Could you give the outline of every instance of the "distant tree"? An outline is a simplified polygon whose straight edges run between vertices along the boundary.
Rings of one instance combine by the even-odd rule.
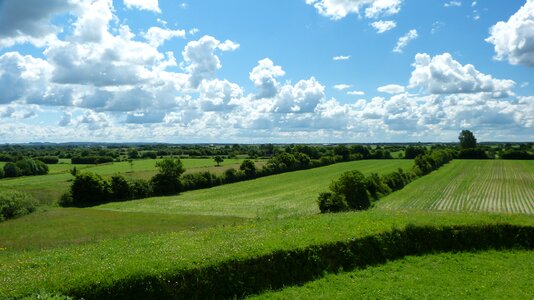
[[[474,135],[471,131],[467,130],[462,130],[459,136],[460,147],[463,149],[467,149],[476,148],[477,142],[477,141]]]
[[[176,158],[166,158],[162,160],[155,163],[159,171],[159,173],[152,177],[151,182],[153,192],[157,195],[168,195],[178,193],[182,190],[182,185],[180,180],[180,176],[185,172],[183,165],[180,159]]]
[[[215,155],[214,160],[217,164],[217,166],[220,166],[220,162],[221,163],[225,160],[220,156],[216,156]]]
[[[128,157],[131,159],[135,159],[139,158],[139,153],[136,149],[132,149],[128,151]]]
[[[339,145],[335,147],[334,150],[335,155],[337,155],[341,156],[343,161],[348,161],[350,158],[350,150],[344,145]]]

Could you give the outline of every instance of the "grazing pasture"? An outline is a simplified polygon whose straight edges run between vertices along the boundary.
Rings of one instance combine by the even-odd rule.
[[[234,216],[248,218],[281,218],[313,214],[318,213],[317,197],[320,192],[327,190],[330,182],[338,177],[345,171],[358,170],[365,174],[376,173],[385,174],[401,168],[410,168],[413,164],[413,160],[363,160],[336,164],[324,167],[285,173],[213,188],[186,192],[176,196],[164,197],[157,197],[131,201],[110,203],[95,207],[99,209],[132,212],[142,212],[184,214]]]
[[[508,160],[455,160],[442,168],[407,185],[404,189],[387,196],[377,203],[378,208],[395,210],[410,209],[459,211],[476,211],[502,213],[517,213],[534,214],[534,161]]]

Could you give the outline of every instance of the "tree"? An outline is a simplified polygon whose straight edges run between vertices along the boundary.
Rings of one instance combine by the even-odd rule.
[[[159,195],[168,195],[178,193],[182,190],[182,185],[180,180],[180,176],[185,172],[183,165],[180,159],[176,158],[166,158],[162,160],[157,162],[156,161],[156,166],[160,172],[153,177],[152,176],[151,183],[154,194]]]
[[[79,204],[96,204],[108,201],[111,195],[111,191],[109,183],[99,175],[97,174],[87,172],[87,173],[78,174],[73,181],[71,188],[71,192],[72,198],[74,203]]]
[[[367,190],[367,184],[365,176],[361,172],[357,171],[348,171],[343,173],[339,179],[331,183],[330,188],[334,195],[339,195],[343,196],[350,208],[356,210],[364,210],[370,207],[370,201],[369,196]]]
[[[215,155],[214,160],[217,164],[217,166],[220,166],[220,162],[221,163],[225,160],[220,156],[216,156]]]
[[[253,161],[248,159],[245,159],[242,163],[240,167],[240,171],[241,169],[245,174],[247,178],[252,178],[256,177],[256,174],[257,170],[255,165]]]
[[[460,146],[463,149],[469,149],[476,148],[477,141],[474,135],[471,131],[467,130],[462,130],[459,136]]]

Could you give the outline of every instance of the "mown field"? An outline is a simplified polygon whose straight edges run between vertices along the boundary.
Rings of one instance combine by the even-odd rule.
[[[126,212],[141,212],[230,216],[249,218],[282,218],[314,214],[319,212],[316,200],[319,193],[328,190],[329,183],[345,171],[358,170],[365,174],[376,173],[383,174],[391,172],[400,168],[410,169],[414,163],[410,160],[366,160],[334,164],[324,167],[301,171],[291,172],[228,185],[221,186],[209,189],[186,192],[177,196],[151,198],[126,202],[109,203],[95,208],[99,209],[112,210]]]
[[[332,274],[299,287],[292,287],[276,292],[269,292],[247,299],[506,299],[532,299],[534,295],[532,284],[534,280],[534,251],[488,251],[486,252],[444,254],[420,256],[412,256],[401,260],[389,262],[383,265],[336,275]]]
[[[406,209],[440,210],[457,211],[473,211],[534,214],[534,161],[494,160],[455,160],[438,170],[410,184],[403,189],[384,198],[378,204],[378,208],[395,210]]]
[[[69,172],[74,166],[81,172],[92,172],[104,176],[111,176],[115,174],[121,174],[128,177],[142,179],[148,179],[157,173],[155,165],[157,160],[149,159],[145,160],[136,160],[131,164],[127,161],[95,165],[73,165],[69,163],[65,163],[49,165],[49,174],[38,176],[30,176],[14,178],[6,178],[0,180],[0,190],[5,189],[22,190],[31,194],[40,202],[44,204],[52,204],[56,202],[62,194],[68,190],[71,181],[73,177]],[[211,159],[182,159],[182,163],[186,169],[186,173],[191,173],[204,171],[208,171],[219,174],[232,167],[238,169],[243,159],[225,159],[220,166],[216,166],[215,162]],[[261,167],[266,161],[259,161],[255,163]]]

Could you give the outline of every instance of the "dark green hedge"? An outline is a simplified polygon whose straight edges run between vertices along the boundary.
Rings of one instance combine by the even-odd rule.
[[[118,281],[106,286],[96,284],[76,287],[67,294],[76,298],[93,299],[208,299],[241,298],[247,295],[259,293],[267,289],[277,289],[287,286],[302,283],[319,278],[326,272],[334,272],[345,271],[383,263],[389,260],[397,259],[410,255],[417,255],[448,251],[476,251],[489,249],[534,248],[534,227],[500,224],[487,225],[440,227],[425,227],[409,226],[401,230],[396,230],[378,235],[329,244],[311,246],[306,248],[275,252],[264,256],[233,260],[205,268],[182,270],[170,270],[166,273],[151,276],[140,274]]]

